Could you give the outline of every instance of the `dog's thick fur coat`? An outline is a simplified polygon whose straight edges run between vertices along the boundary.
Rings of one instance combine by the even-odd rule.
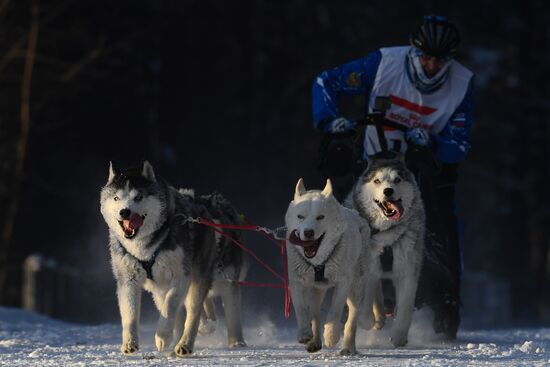
[[[358,312],[360,312],[363,289],[360,285],[365,273],[362,248],[370,236],[369,225],[356,212],[340,205],[332,194],[332,187],[329,179],[323,191],[312,190],[307,192],[301,178],[297,184],[293,201],[289,205],[285,218],[287,229],[288,268],[291,294],[298,324],[298,342],[306,344],[307,352],[316,352],[322,348],[321,331],[320,308],[327,289],[334,287],[332,300],[324,328],[324,342],[329,347],[336,346],[340,337],[340,320],[346,301],[349,309],[348,317],[344,331],[344,342],[341,354],[356,354],[355,338]]]
[[[108,226],[110,239],[109,244],[113,271],[117,285],[117,293],[122,325],[122,340],[121,351],[126,354],[134,353],[139,349],[138,330],[142,289],[150,292],[160,315],[155,336],[156,347],[160,351],[167,349],[173,338],[176,343],[174,349],[177,356],[185,356],[192,353],[205,298],[212,286],[222,297],[227,321],[229,346],[245,346],[240,319],[241,294],[237,281],[245,276],[247,266],[241,251],[232,247],[225,240],[217,239],[212,229],[186,220],[191,217],[237,224],[238,216],[229,203],[219,194],[197,198],[188,192],[182,194],[155,175],[152,165],[145,161],[141,169],[117,170],[111,163],[108,181],[101,191],[101,212]]]
[[[425,214],[421,195],[413,175],[404,165],[403,157],[399,155],[393,159],[369,159],[368,167],[360,177],[346,200],[345,205],[356,210],[368,221],[372,231],[372,235],[367,244],[372,250],[366,251],[367,263],[366,269],[369,274],[366,278],[365,304],[371,303],[381,279],[392,279],[396,294],[395,320],[391,332],[391,342],[397,347],[405,345],[413,314],[416,291],[421,268],[425,241]],[[382,266],[381,255],[386,247],[391,247],[393,262],[389,271]]]

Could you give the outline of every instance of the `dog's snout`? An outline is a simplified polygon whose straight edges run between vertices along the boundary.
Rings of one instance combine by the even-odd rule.
[[[131,211],[129,209],[125,208],[126,209],[121,209],[119,213],[122,219],[129,219],[131,214]]]
[[[305,230],[304,231],[304,236],[308,239],[310,239],[314,237],[314,233],[315,234],[313,229],[307,229]]]
[[[390,197],[394,193],[394,189],[389,187],[383,190],[383,192],[386,197]]]

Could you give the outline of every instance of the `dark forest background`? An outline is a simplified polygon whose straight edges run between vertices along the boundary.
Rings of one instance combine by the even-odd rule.
[[[315,167],[320,135],[313,129],[310,108],[310,91],[313,78],[323,70],[360,57],[380,47],[405,44],[411,30],[424,13],[445,14],[461,26],[463,42],[458,59],[476,73],[476,104],[471,153],[460,169],[459,212],[465,223],[465,309],[485,320],[493,318],[496,323],[550,323],[550,275],[548,187],[550,155],[549,67],[550,61],[550,3],[544,0],[504,1],[434,1],[224,0],[178,1],[0,0],[0,305],[21,306],[22,265],[28,255],[36,252],[65,266],[79,280],[79,294],[67,302],[70,309],[57,317],[89,322],[118,319],[107,247],[107,230],[99,212],[99,192],[107,178],[109,161],[132,162],[149,159],[158,173],[176,186],[193,187],[201,194],[216,190],[225,194],[251,221],[270,227],[280,227],[297,178],[304,177],[307,187],[320,188],[323,183]],[[281,315],[282,298],[278,291],[247,289],[244,298]],[[262,247],[251,234],[246,243],[278,266],[277,253]],[[263,278],[262,272],[254,267],[251,277]]]

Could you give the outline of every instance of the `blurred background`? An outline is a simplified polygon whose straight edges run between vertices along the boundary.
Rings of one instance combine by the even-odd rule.
[[[459,172],[459,212],[465,223],[464,313],[466,326],[550,325],[550,272],[548,191],[550,160],[550,107],[548,90],[550,83],[550,2],[539,0],[498,1],[292,0],[111,1],[67,0],[0,0],[0,305],[21,307],[30,281],[23,271],[41,268],[41,305],[24,305],[61,319],[90,323],[118,321],[114,282],[111,274],[107,244],[107,229],[99,211],[99,191],[107,180],[109,160],[122,164],[149,159],[158,173],[176,186],[194,187],[199,194],[219,190],[251,221],[272,228],[283,225],[284,214],[298,177],[304,177],[307,188],[323,187],[316,163],[320,134],[313,129],[310,106],[312,80],[323,70],[363,56],[381,47],[407,44],[409,32],[428,12],[448,15],[462,30],[463,41],[458,59],[476,73],[476,103],[471,152]],[[282,319],[283,300],[281,290],[246,288],[246,307]],[[245,243],[280,270],[279,251],[253,234],[247,234]],[[267,272],[254,265],[248,280],[274,281]],[[361,111],[364,100],[353,101]]]

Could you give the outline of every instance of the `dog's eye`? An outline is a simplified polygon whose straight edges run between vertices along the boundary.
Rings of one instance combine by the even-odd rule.
[[[399,177],[396,177],[394,181],[394,183],[398,183],[402,181],[401,180]]]
[[[297,218],[301,220],[303,220],[305,217],[302,215],[297,215]]]
[[[113,199],[115,200],[113,201],[118,201],[119,199],[118,195],[117,197],[116,195]]]
[[[379,184],[382,182],[378,179],[375,179],[374,182],[375,184]]]
[[[139,194],[134,198],[134,201],[138,202],[142,200],[143,199],[143,195]]]
[[[325,216],[324,215],[320,215],[316,217],[316,220],[321,220],[325,218]]]

